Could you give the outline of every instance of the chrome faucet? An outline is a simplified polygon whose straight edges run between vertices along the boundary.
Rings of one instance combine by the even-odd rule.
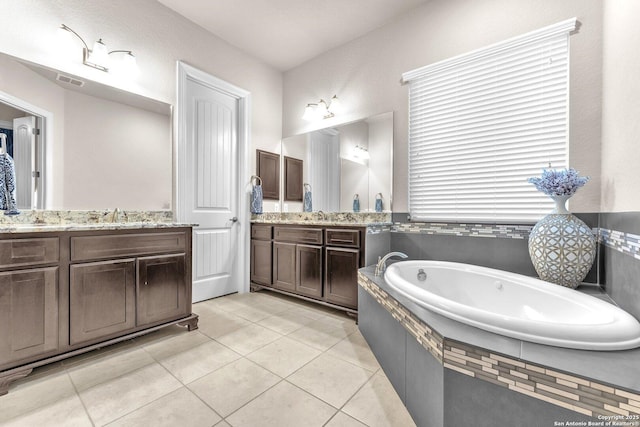
[[[119,208],[116,207],[113,212],[112,214],[111,221],[113,223],[115,223],[119,221],[119,212],[120,212]]]
[[[325,214],[322,210],[320,210],[316,213],[318,214],[320,220],[323,221],[326,219]]]
[[[386,262],[389,258],[394,257],[399,257],[405,259],[409,257],[405,254],[401,252],[391,252],[389,253],[383,257],[379,257],[375,270],[375,276],[379,276],[383,274],[385,272],[386,268]]]

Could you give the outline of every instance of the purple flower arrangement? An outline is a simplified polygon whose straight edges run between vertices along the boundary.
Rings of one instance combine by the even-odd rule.
[[[589,179],[588,175],[584,177],[579,176],[579,172],[572,168],[562,170],[544,169],[541,177],[533,177],[528,179],[528,182],[534,184],[537,189],[547,195],[552,196],[560,196],[564,195],[569,196],[573,195],[578,189],[586,184]]]

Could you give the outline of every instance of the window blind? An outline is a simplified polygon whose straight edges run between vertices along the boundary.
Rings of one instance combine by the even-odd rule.
[[[552,209],[554,203],[527,181],[528,177],[540,175],[544,167],[563,168],[567,166],[569,75],[569,34],[575,27],[575,18],[510,40],[403,74],[403,81],[409,82],[409,210],[413,220],[441,221],[528,222],[537,220]]]

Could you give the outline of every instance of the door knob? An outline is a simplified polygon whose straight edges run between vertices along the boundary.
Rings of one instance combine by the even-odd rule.
[[[238,218],[234,216],[234,217],[229,220],[234,223],[238,221]]]

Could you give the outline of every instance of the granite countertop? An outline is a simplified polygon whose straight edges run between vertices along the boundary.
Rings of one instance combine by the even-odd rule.
[[[354,222],[338,221],[316,220],[318,221],[310,220],[251,220],[252,223],[260,224],[289,225],[302,225],[325,226],[357,226],[359,227],[392,225],[392,222]]]
[[[324,213],[320,212],[297,212],[281,213],[277,212],[273,213],[252,214],[251,219],[251,223],[266,224],[286,224],[303,225],[326,226],[359,226],[363,227],[370,226],[377,226],[392,225],[391,217],[391,213],[363,212],[332,212]]]
[[[399,302],[419,319],[428,325],[445,338],[473,345],[478,347],[497,352],[536,364],[632,390],[640,390],[640,348],[617,351],[595,351],[570,349],[534,343],[500,335],[458,322],[430,311],[418,305],[402,295],[388,285],[383,278],[374,276],[375,266],[370,266],[358,270],[364,275]]]
[[[23,233],[46,232],[75,231],[117,230],[128,229],[138,229],[143,228],[147,229],[168,228],[191,227],[195,224],[158,222],[131,222],[121,223],[117,222],[115,223],[83,223],[61,224],[4,224],[0,225],[0,233]]]
[[[108,230],[168,228],[189,227],[196,226],[197,224],[178,223],[174,221],[173,212],[168,210],[152,211],[140,211],[113,209],[105,209],[101,210],[26,210],[17,215],[0,215],[0,233],[23,233],[46,232],[77,231]]]

